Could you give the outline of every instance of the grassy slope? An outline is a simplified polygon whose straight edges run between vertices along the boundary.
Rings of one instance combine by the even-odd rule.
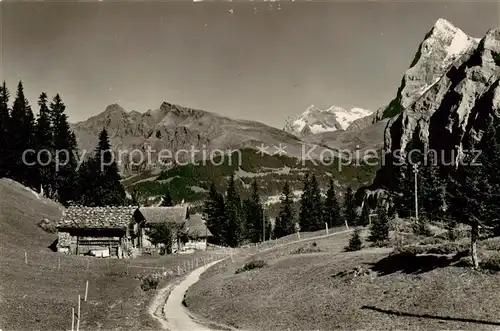
[[[140,267],[165,267],[177,272],[177,265],[183,266],[184,261],[193,259],[193,255],[183,255],[159,257],[144,257],[130,261],[132,265],[127,275],[127,268],[124,260],[97,259],[63,255],[52,252],[48,247],[56,239],[56,235],[45,232],[35,225],[43,218],[54,219],[60,217],[60,210],[58,205],[48,200],[40,200],[34,194],[15,182],[0,178],[0,330],[69,330],[71,326],[71,307],[77,307],[77,295],[84,295],[86,281],[89,281],[88,301],[82,304],[82,329],[103,330],[115,330],[122,329],[133,330],[158,329],[157,325],[149,317],[145,309],[154,291],[145,292],[140,289],[140,281],[133,277],[139,275],[156,271]],[[24,260],[24,252],[27,252],[28,266]],[[169,281],[177,276],[172,276],[163,282]],[[89,267],[87,271],[87,260]]]
[[[387,263],[374,278],[367,276],[352,278],[337,275],[361,265],[366,268],[383,265],[378,261],[384,261],[388,254],[388,249],[367,249],[357,252],[343,253],[342,249],[348,240],[349,233],[316,241],[324,252],[298,255],[289,252],[305,244],[289,245],[270,252],[260,253],[260,258],[268,261],[269,267],[238,274],[233,272],[249,260],[248,256],[239,257],[234,263],[224,263],[207,272],[188,292],[187,303],[191,310],[210,319],[247,330],[290,330],[375,329],[379,330],[396,329],[445,329],[492,330],[500,326],[500,298],[497,294],[500,289],[500,274],[490,275],[459,267],[427,267],[425,271],[417,266],[408,270],[401,270],[398,265]],[[459,319],[479,320],[483,322],[464,321]]]

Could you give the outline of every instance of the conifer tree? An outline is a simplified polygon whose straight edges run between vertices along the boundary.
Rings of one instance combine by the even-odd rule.
[[[166,207],[170,207],[174,205],[171,195],[169,190],[167,190],[163,197],[163,199],[161,205],[161,206]]]
[[[360,235],[361,231],[359,228],[356,228],[353,233],[349,241],[348,246],[345,247],[345,250],[348,251],[354,251],[361,250],[363,247],[363,242]]]
[[[299,224],[302,231],[306,232],[319,230],[324,228],[323,217],[323,205],[322,205],[320,188],[315,175],[310,176],[308,173],[304,178],[303,191],[300,202]]]
[[[323,204],[323,210],[324,220],[328,225],[329,228],[341,225],[341,212],[339,204],[337,198],[333,180],[331,178],[329,181],[329,185],[325,200]]]
[[[461,163],[453,177],[450,185],[452,197],[451,201],[452,205],[451,212],[457,221],[471,226],[471,249],[470,249],[473,267],[477,269],[479,265],[477,250],[477,241],[479,238],[479,227],[484,225],[489,226],[499,226],[498,217],[500,210],[500,177],[498,174],[498,165],[500,161],[500,119],[495,117],[484,134],[481,141],[475,149],[465,155],[464,162]],[[478,150],[482,152],[479,157],[473,164]]]
[[[11,144],[12,158],[10,162],[11,168],[11,174],[12,178],[29,187],[38,189],[37,184],[36,156],[32,153],[28,153],[29,149],[34,149],[35,145],[34,132],[34,116],[28,101],[25,96],[22,82],[19,82],[11,114],[9,129],[9,135]]]
[[[223,245],[227,245],[226,238],[226,231],[227,225],[225,221],[225,208],[224,199],[222,195],[217,192],[216,188],[214,183],[212,182],[207,199],[205,200],[203,210],[203,218],[206,222],[207,227],[213,235],[214,244]]]
[[[317,231],[325,228],[323,220],[323,207],[321,193],[320,189],[319,184],[315,175],[313,174],[310,181],[311,207],[311,229],[302,231]]]
[[[80,189],[74,185],[79,182],[77,170],[77,144],[75,135],[71,130],[65,113],[66,107],[58,93],[50,104],[50,112],[51,124],[53,135],[53,147],[56,152],[54,156],[54,167],[55,173],[53,182],[54,182],[56,194],[59,201],[64,204],[76,200],[80,198],[79,194]]]
[[[348,187],[344,198],[343,211],[344,220],[346,220],[347,221],[349,225],[353,225],[357,224],[356,220],[357,220],[355,207],[355,203],[353,191],[351,187]]]
[[[389,240],[389,221],[387,211],[384,205],[377,208],[377,215],[379,216],[374,219],[371,225],[370,232],[370,241],[375,242],[381,242]]]
[[[312,206],[311,195],[310,183],[309,174],[305,174],[303,181],[303,191],[300,199],[299,224],[303,232],[304,231],[308,231],[312,228],[311,221],[311,210]]]
[[[100,132],[98,145],[93,157],[88,160],[80,173],[81,178],[82,196],[84,205],[97,206],[105,206],[109,205],[114,206],[123,205],[126,200],[126,193],[120,181],[120,174],[110,146],[109,139],[106,129],[104,129]]]
[[[295,233],[295,214],[292,195],[288,182],[285,182],[280,200],[281,205],[280,208],[279,215],[276,219],[274,232],[275,238],[277,238],[291,234]]]
[[[432,221],[441,220],[444,216],[444,207],[446,204],[446,184],[440,177],[438,167],[427,165],[421,169],[421,175],[419,179],[419,214]]]
[[[35,133],[37,146],[37,150],[40,152],[39,157],[38,170],[40,186],[41,186],[47,196],[53,196],[54,190],[53,182],[55,171],[54,166],[51,161],[54,154],[52,128],[51,126],[50,111],[48,107],[47,93],[42,93],[39,98],[38,104],[40,108],[37,120]]]
[[[230,178],[227,188],[226,193],[225,210],[226,214],[227,226],[226,240],[227,244],[231,247],[236,247],[241,244],[244,234],[241,200],[238,192],[236,186],[234,179],[234,173]]]
[[[249,199],[245,200],[244,205],[245,219],[247,238],[253,243],[259,242],[263,236],[264,216],[264,211],[261,203],[256,180],[254,179],[251,189],[251,194]]]
[[[275,238],[279,238],[283,236],[284,236],[284,232],[282,223],[279,216],[276,216],[274,222],[273,233],[272,237]]]
[[[0,143],[0,163],[0,177],[6,177],[10,176],[11,171],[9,162],[10,163],[12,159],[10,143],[6,143],[11,140],[9,136],[10,117],[9,102],[10,94],[4,81],[0,89]]]

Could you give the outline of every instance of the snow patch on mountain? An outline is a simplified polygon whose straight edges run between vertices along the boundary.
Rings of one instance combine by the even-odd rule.
[[[327,109],[320,109],[313,105],[312,105],[307,108],[305,112],[298,116],[292,116],[288,118],[285,123],[284,130],[295,135],[304,135],[335,131],[343,131],[347,129],[352,122],[358,119],[372,114],[372,111],[360,108],[353,108],[349,110],[340,107],[334,106]]]

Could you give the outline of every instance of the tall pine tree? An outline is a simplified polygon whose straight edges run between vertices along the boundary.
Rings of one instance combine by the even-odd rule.
[[[45,193],[46,196],[53,196],[55,189],[53,183],[55,170],[52,163],[52,155],[54,155],[53,140],[53,136],[51,122],[50,111],[48,107],[47,93],[42,93],[39,98],[38,104],[40,108],[37,120],[35,133],[37,146],[39,153],[38,173],[39,177],[39,182],[41,187]]]
[[[6,142],[10,141],[9,133],[10,119],[10,112],[8,103],[9,103],[10,94],[4,81],[0,89],[0,143],[0,156],[0,177],[9,177],[11,172],[10,163],[12,159],[11,152],[11,144]]]
[[[479,264],[477,249],[477,242],[479,238],[479,227],[484,225],[495,227],[499,226],[498,216],[500,213],[500,177],[498,173],[498,165],[500,161],[500,119],[495,117],[483,136],[481,141],[475,149],[465,155],[464,161],[459,166],[453,177],[452,183],[450,185],[452,209],[450,208],[452,214],[458,222],[464,223],[471,226],[471,256],[474,268],[478,268]],[[482,152],[473,165],[475,159],[477,150]]]
[[[341,219],[341,212],[336,193],[333,180],[331,178],[329,181],[329,185],[325,200],[324,199],[323,208],[324,222],[327,223],[329,228],[336,226],[340,226],[342,224]]]
[[[120,174],[110,146],[109,139],[106,129],[103,129],[100,134],[97,148],[93,157],[87,161],[81,172],[81,181],[83,204],[91,206],[104,206],[108,205],[115,206],[123,205],[126,201],[126,193],[120,181]]]
[[[344,219],[348,224],[352,226],[356,224],[357,224],[357,220],[355,206],[355,201],[353,191],[351,187],[348,187],[345,194],[343,208],[343,215]]]
[[[66,107],[58,93],[50,104],[50,111],[51,123],[53,134],[53,147],[56,152],[54,159],[54,168],[55,172],[53,180],[57,197],[61,203],[66,204],[72,201],[79,199],[79,189],[74,186],[78,182],[77,163],[77,145],[76,138],[73,132],[71,131],[65,111]]]
[[[244,230],[242,212],[241,200],[235,184],[234,175],[232,175],[229,181],[226,192],[225,208],[227,227],[226,240],[227,244],[231,247],[235,247],[239,246],[242,242],[244,238]]]
[[[315,231],[319,230],[324,229],[325,226],[323,220],[323,207],[320,187],[316,177],[313,173],[310,180],[311,208],[311,229],[303,231]]]
[[[38,189],[37,184],[37,178],[36,157],[34,153],[29,153],[29,149],[35,149],[35,139],[34,116],[28,101],[25,96],[22,82],[19,82],[11,114],[9,129],[9,135],[11,144],[12,158],[10,161],[11,175],[12,178],[29,187]]]
[[[280,208],[279,215],[276,219],[274,229],[274,234],[275,238],[277,238],[291,234],[295,232],[295,213],[293,203],[293,199],[289,184],[285,182],[280,200],[281,205]]]
[[[247,238],[253,243],[263,240],[264,218],[264,212],[263,207],[261,203],[256,180],[252,181],[251,193],[250,198],[244,201],[244,207],[245,219]]]
[[[213,243],[219,245],[227,245],[226,238],[226,231],[227,227],[225,215],[225,205],[223,196],[217,192],[216,188],[214,183],[212,181],[207,199],[205,200],[203,208],[203,218],[206,222],[207,227],[213,235]]]

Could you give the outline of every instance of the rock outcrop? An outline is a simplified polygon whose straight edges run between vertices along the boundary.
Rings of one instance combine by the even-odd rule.
[[[472,148],[481,138],[482,134],[491,120],[500,110],[500,29],[491,29],[480,41],[477,46],[468,48],[465,52],[455,59],[445,74],[428,88],[422,96],[405,108],[401,114],[390,119],[385,130],[384,141],[384,148],[386,153],[385,164],[379,172],[371,189],[383,188],[392,189],[393,178],[396,175],[394,161],[401,161],[411,146],[423,146],[424,150],[430,149],[438,154],[439,162],[448,165],[456,165],[464,150]],[[371,194],[369,189],[365,195]]]
[[[381,108],[376,112],[375,121],[396,116],[416,101],[424,94],[446,74],[454,63],[458,60],[466,53],[476,48],[478,45],[479,40],[466,35],[463,31],[456,27],[451,23],[443,19],[439,19],[429,31],[420,45],[416,54],[409,68],[405,73],[402,80],[396,96],[387,106]]]

